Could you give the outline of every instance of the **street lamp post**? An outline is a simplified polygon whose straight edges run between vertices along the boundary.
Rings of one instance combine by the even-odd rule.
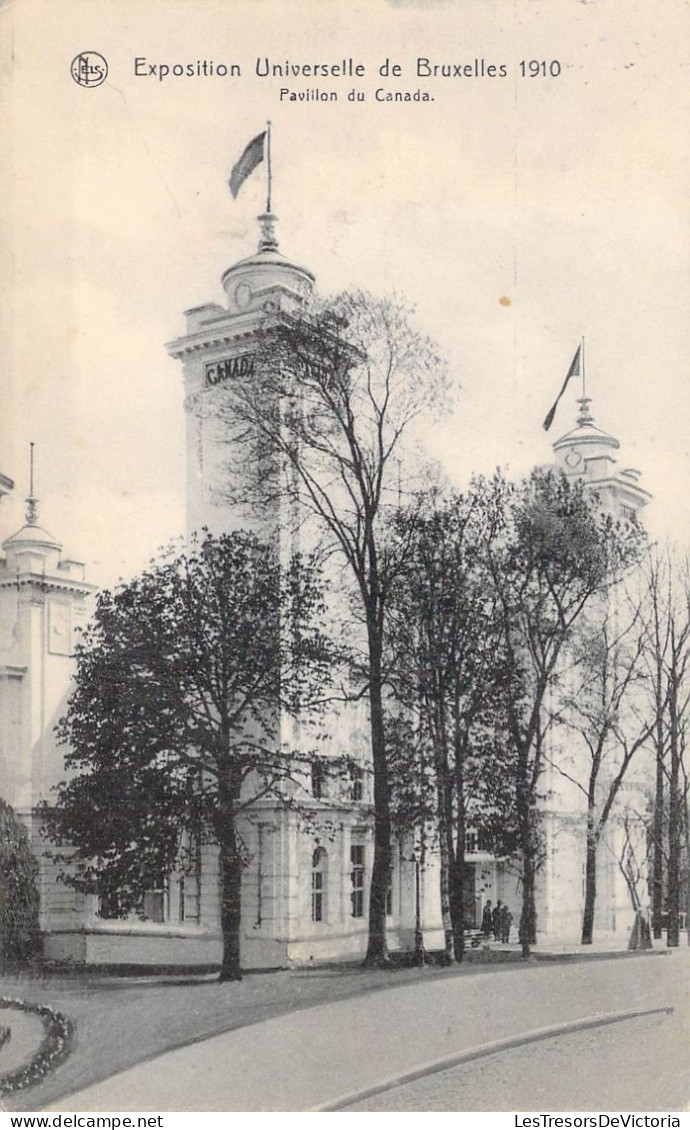
[[[421,885],[421,848],[416,844],[413,853],[412,860],[415,866],[415,927],[414,950],[414,961],[417,966],[425,966],[425,957],[424,938],[422,926]]]

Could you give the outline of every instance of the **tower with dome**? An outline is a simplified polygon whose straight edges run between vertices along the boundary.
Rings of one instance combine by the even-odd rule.
[[[583,395],[578,401],[580,406],[575,427],[556,440],[553,445],[556,466],[561,469],[570,480],[581,480],[587,488],[596,492],[601,504],[622,517],[631,518],[637,515],[650,500],[652,496],[640,486],[640,472],[633,468],[619,466],[619,441],[596,425],[591,409],[592,399]]]
[[[64,777],[63,749],[57,744],[54,727],[64,710],[73,670],[73,654],[76,638],[87,622],[95,587],[86,580],[84,564],[64,555],[62,543],[42,525],[33,486],[33,449],[32,469],[24,523],[2,541],[0,564],[0,794],[14,809],[29,831],[40,866],[41,928],[46,934],[48,955],[52,938],[83,925],[83,908],[80,898],[56,881],[56,870],[46,857],[39,826],[38,804],[49,797],[52,787]],[[13,483],[2,475],[1,484],[11,498]]]

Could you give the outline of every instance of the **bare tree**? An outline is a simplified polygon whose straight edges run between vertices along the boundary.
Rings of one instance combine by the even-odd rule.
[[[293,523],[308,515],[316,517],[319,529],[348,565],[366,644],[366,692],[369,707],[374,799],[374,855],[370,887],[367,965],[387,962],[385,908],[391,858],[390,782],[383,713],[383,648],[385,607],[407,547],[387,547],[382,536],[387,510],[399,502],[403,442],[414,420],[432,405],[438,406],[447,386],[445,368],[432,341],[411,327],[408,308],[395,299],[378,300],[363,292],[343,294],[330,303],[297,316],[273,316],[265,326],[256,379],[240,379],[231,387],[218,392],[212,408],[223,420],[228,439],[230,477],[243,501],[274,510],[287,499]]]
[[[647,675],[648,695],[654,724],[651,736],[655,760],[655,797],[653,809],[652,856],[652,933],[655,938],[661,939],[664,892],[665,854],[665,820],[664,815],[667,784],[666,761],[667,744],[665,718],[666,698],[664,667],[664,659],[668,646],[668,621],[664,611],[667,606],[667,588],[662,575],[662,560],[657,550],[652,550],[646,563],[647,589],[645,596],[648,607],[648,638],[644,656]]]
[[[522,861],[523,898],[518,937],[525,957],[536,939],[535,881],[539,857],[539,782],[545,763],[548,732],[559,712],[553,704],[558,699],[564,651],[586,612],[599,601],[636,555],[637,532],[600,509],[596,498],[587,495],[581,483],[571,484],[564,475],[537,469],[521,486],[512,485],[497,475],[487,487],[493,500],[487,511],[483,553],[491,583],[495,589],[507,658],[505,693],[507,731],[512,745],[519,838]]]
[[[667,852],[666,899],[668,919],[667,943],[670,948],[679,945],[680,911],[680,870],[683,829],[684,790],[681,778],[685,752],[685,738],[690,702],[690,567],[688,560],[667,547],[651,551],[647,564],[649,620],[647,671],[657,768],[657,784],[654,820],[654,876],[653,899],[655,935],[660,916],[660,895],[664,849],[664,824],[667,824]],[[667,789],[667,805],[663,790]]]
[[[690,777],[687,766],[687,747],[685,739],[685,725],[684,728],[682,746],[683,755],[681,760],[682,788],[682,800],[681,815],[683,830],[683,843],[684,851],[683,866],[681,878],[685,893],[686,932],[688,945],[690,945]]]
[[[597,886],[597,855],[600,842],[634,758],[646,743],[653,729],[643,691],[643,656],[648,630],[639,603],[617,593],[612,601],[607,601],[583,623],[570,649],[570,668],[562,701],[562,722],[581,739],[567,764],[562,757],[554,759],[554,767],[580,790],[586,800],[586,838],[585,897],[581,941],[584,946],[593,942]]]

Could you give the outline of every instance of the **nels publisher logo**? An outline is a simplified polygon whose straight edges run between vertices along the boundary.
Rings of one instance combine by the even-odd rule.
[[[84,87],[95,87],[101,85],[106,79],[108,72],[108,65],[106,60],[101,54],[91,51],[81,53],[75,57],[71,64],[71,74],[75,82]]]

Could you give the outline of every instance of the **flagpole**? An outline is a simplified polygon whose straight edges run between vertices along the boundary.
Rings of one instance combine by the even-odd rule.
[[[271,214],[271,198],[272,178],[271,155],[271,122],[269,119],[267,122],[267,205],[267,213]]]
[[[586,396],[586,383],[585,360],[585,338],[582,334],[581,342],[582,374],[582,392],[583,400]]]

